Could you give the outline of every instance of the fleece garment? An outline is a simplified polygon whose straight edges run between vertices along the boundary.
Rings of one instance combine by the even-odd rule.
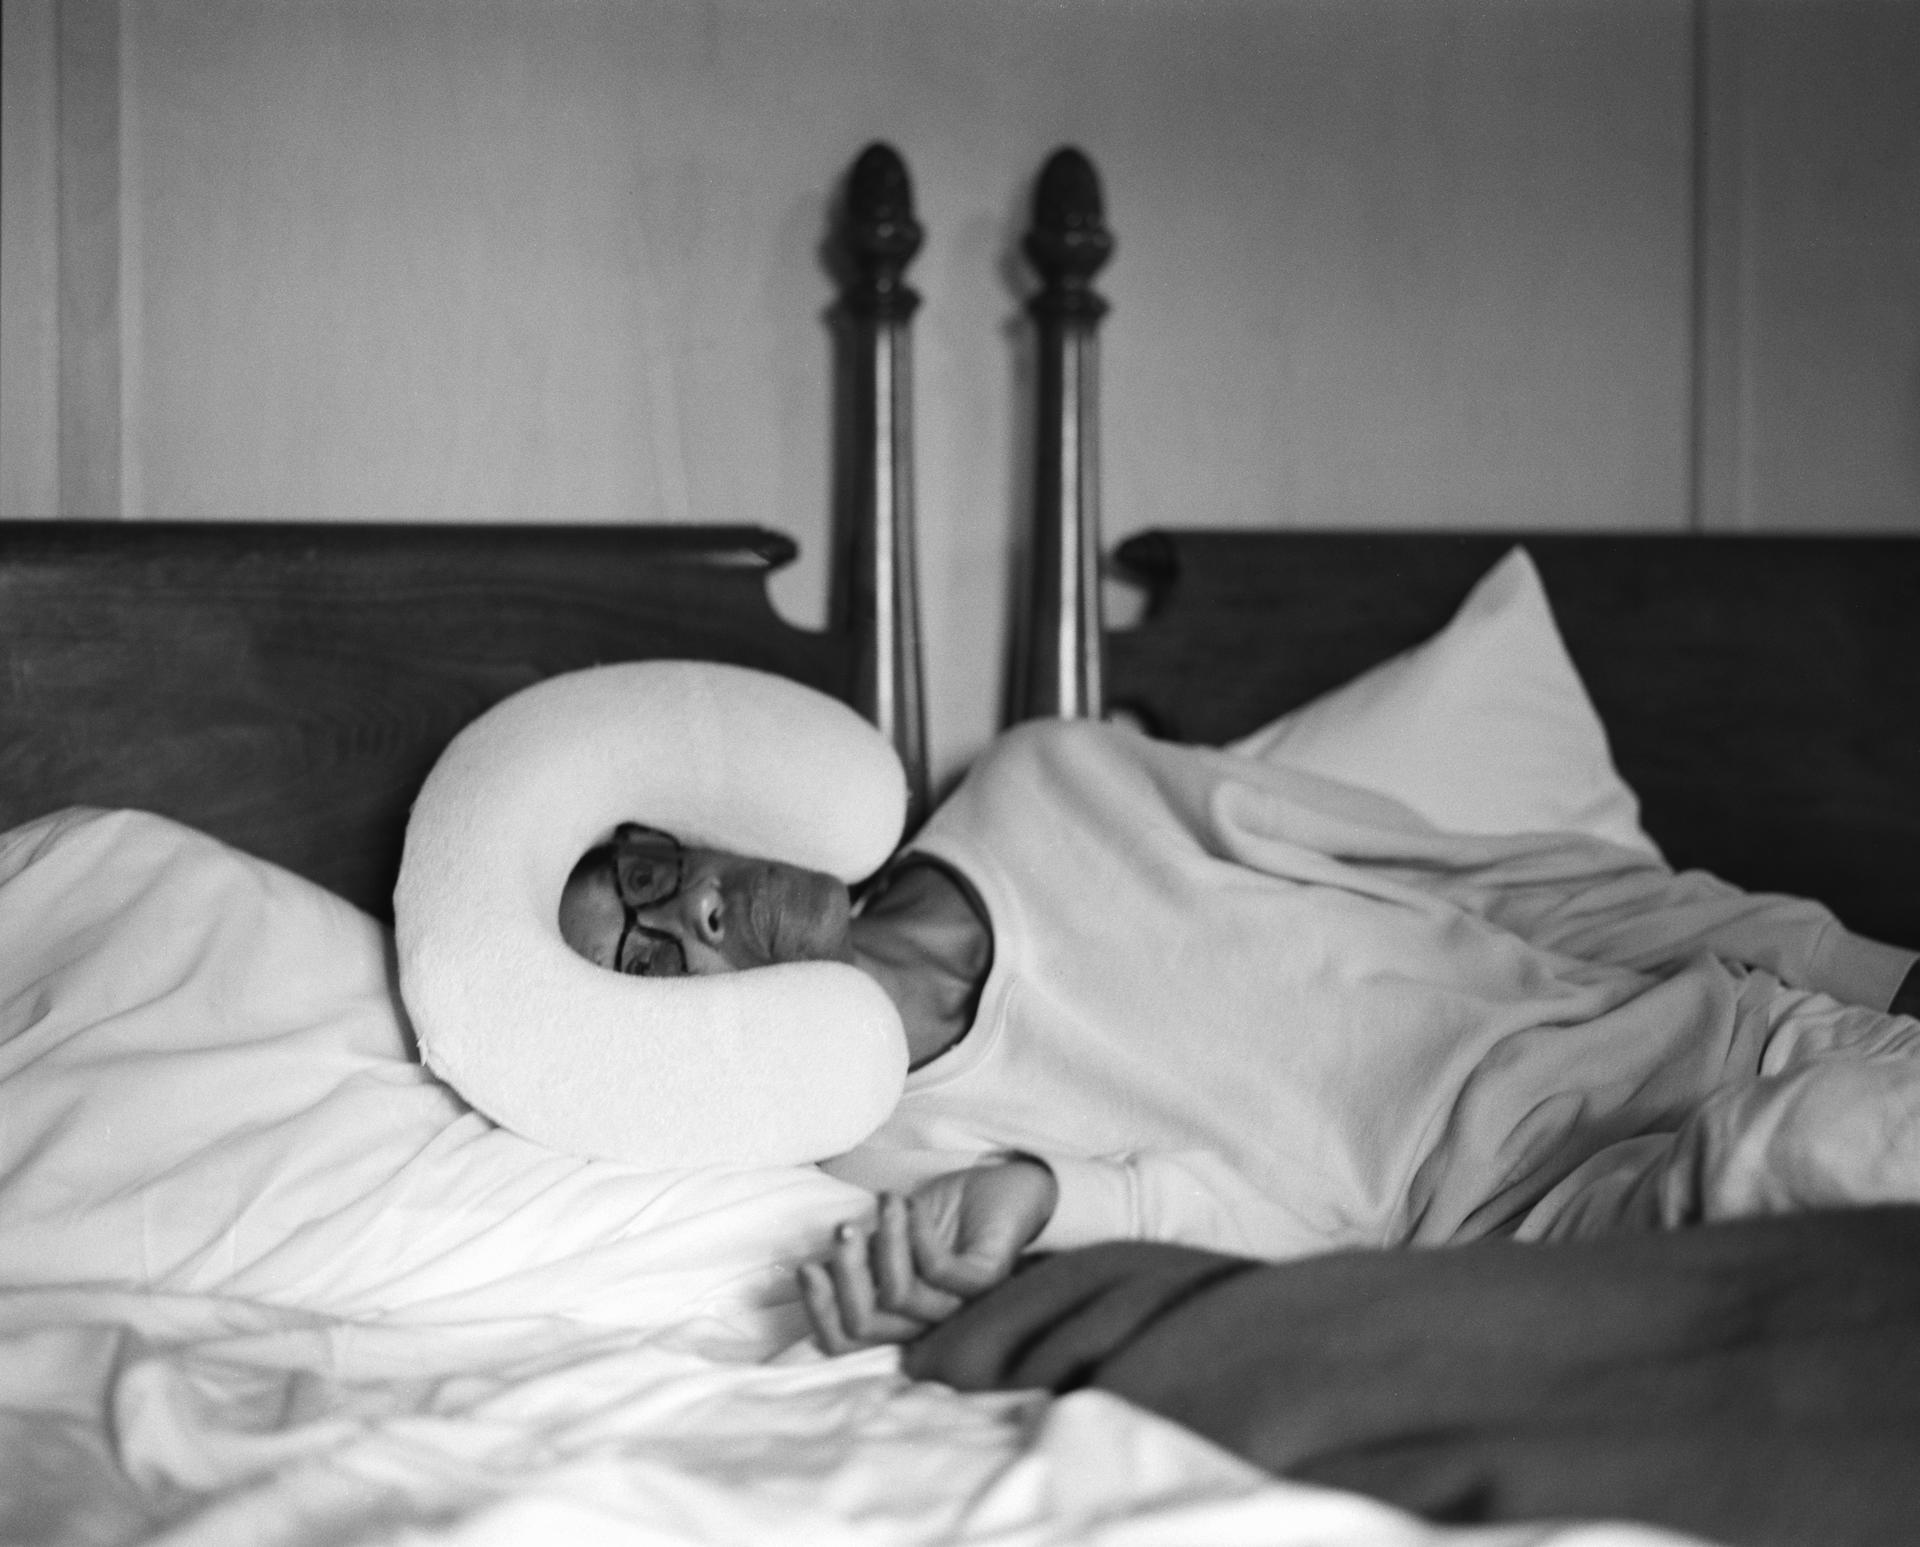
[[[1882,1014],[1914,955],[1849,934],[1821,905],[1743,893],[1701,873],[1676,874],[1641,851],[1570,833],[1475,838],[1442,832],[1388,798],[1243,754],[1157,743],[1119,726],[1050,722],[1009,732],[986,753],[913,844],[970,879],[990,917],[995,953],[971,1028],[957,1044],[909,1076],[903,1100],[875,1136],[828,1168],[869,1188],[906,1190],[929,1176],[1014,1152],[1044,1159],[1059,1180],[1059,1204],[1035,1247],[1052,1250],[1115,1237],[1162,1239],[1277,1258],[1340,1247],[1579,1233],[1792,1205],[1796,1186],[1920,1196],[1920,1021]],[[1744,1167],[1788,1152],[1838,1169],[1839,1180],[1757,1182]],[[1833,1156],[1829,1130],[1859,1128],[1871,1154]],[[1818,1093],[1793,1092],[1790,1120],[1768,1102],[1812,1072]],[[1863,1119],[1851,1102],[1865,1091],[1881,1104]]]

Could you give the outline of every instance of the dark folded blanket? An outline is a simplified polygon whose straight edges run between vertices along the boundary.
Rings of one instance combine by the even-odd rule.
[[[1920,1207],[1820,1213],[1548,1246],[1487,1241],[1457,1248],[1343,1253],[1277,1265],[1145,1242],[1114,1243],[1038,1259],[908,1349],[908,1372],[965,1388],[1100,1386],[1182,1423],[1278,1474],[1360,1490],[1446,1522],[1605,1516],[1652,1521],[1743,1544],[1872,1544],[1920,1541]]]

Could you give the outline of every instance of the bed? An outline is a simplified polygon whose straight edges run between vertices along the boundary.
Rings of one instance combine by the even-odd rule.
[[[1636,1525],[1475,1526],[1426,1520],[1346,1487],[1287,1480],[1088,1380],[1063,1395],[909,1380],[891,1349],[826,1361],[807,1342],[792,1272],[865,1197],[813,1168],[650,1174],[547,1152],[485,1122],[419,1066],[393,987],[388,902],[408,801],[449,736],[493,701],[543,676],[607,659],[687,654],[776,670],[853,702],[888,731],[924,803],[924,739],[913,587],[905,268],[918,239],[904,166],[876,146],[850,177],[845,345],[856,427],[834,626],[815,633],[779,621],[764,586],[793,545],[761,528],[505,528],[29,523],[0,527],[0,941],[0,1339],[0,1539],[52,1543],[626,1542],[1153,1543],[1622,1543],[1666,1539]],[[1044,366],[1035,609],[1023,646],[1027,712],[1124,710],[1164,734],[1226,740],[1419,638],[1445,617],[1502,539],[1193,536],[1136,538],[1121,557],[1160,591],[1147,625],[1103,640],[1099,627],[1093,274],[1104,251],[1090,167],[1069,162],[1043,183],[1033,254],[1065,256],[1040,311]],[[1857,659],[1821,637],[1821,669],[1862,662],[1871,702],[1808,683],[1788,739],[1798,779],[1742,813],[1712,799],[1694,850],[1680,773],[1671,827],[1622,731],[1619,756],[1676,858],[1780,813],[1858,835],[1860,916],[1904,928],[1916,832],[1913,658],[1870,640]],[[1751,570],[1726,589],[1737,605],[1784,566],[1822,628],[1901,627],[1915,544],[1736,544]],[[1609,616],[1621,596],[1658,595],[1663,564],[1705,574],[1724,550],[1665,538],[1540,545],[1556,607]],[[1604,644],[1567,629],[1604,715],[1700,655],[1644,655],[1604,689]],[[1814,800],[1831,745],[1866,771]],[[1652,731],[1648,769],[1692,757]],[[1615,588],[1574,600],[1591,567]],[[1795,856],[1829,856],[1813,831]],[[1316,642],[1281,640],[1299,617]]]
[[[19,1543],[660,1542],[1046,1542],[1296,1536],[1329,1527],[1358,1540],[1424,1540],[1423,1528],[1367,1501],[1282,1486],[1178,1429],[1111,1399],[965,1396],[905,1380],[890,1352],[828,1363],[809,1349],[792,1271],[865,1196],[811,1168],[655,1175],[549,1153],[485,1123],[421,1068],[395,994],[388,909],[408,803],[450,735],[501,697],[544,676],[604,660],[687,655],[774,669],[857,705],[886,730],[920,789],[925,782],[913,585],[907,336],[915,297],[902,276],[919,237],[904,165],[875,146],[850,175],[838,381],[850,386],[832,627],[798,631],[776,618],[765,587],[794,544],[767,529],[9,523],[0,530],[0,1024],[0,1539]]]

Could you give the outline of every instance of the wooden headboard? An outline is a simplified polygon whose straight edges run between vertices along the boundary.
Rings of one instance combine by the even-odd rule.
[[[905,166],[889,147],[865,151],[848,178],[840,228],[845,284],[838,320],[840,400],[835,618],[824,632],[792,628],[770,606],[766,580],[797,551],[790,538],[758,527],[504,526],[64,521],[0,522],[0,830],[69,804],[139,807],[178,819],[325,884],[376,915],[387,916],[407,813],[421,780],[457,729],[502,697],[551,674],[613,660],[690,656],[778,671],[854,704],[882,727],[906,761],[911,796],[924,800],[926,777],[912,546],[907,346],[913,297],[900,277],[918,242]]]
[[[777,670],[845,699],[854,676],[851,635],[803,632],[784,623],[767,602],[765,578],[795,554],[790,539],[753,528],[499,528],[31,522],[0,525],[0,646],[7,660],[0,762],[0,828],[68,804],[141,807],[176,818],[315,879],[377,914],[386,912],[408,805],[436,756],[458,729],[499,698],[554,673],[612,660],[679,654]]]
[[[1148,615],[1136,629],[1106,630],[1093,565],[1101,551],[1095,335],[1106,307],[1090,283],[1113,246],[1093,165],[1071,148],[1055,154],[1038,180],[1027,249],[1040,273],[1036,456],[1029,592],[1013,699],[1013,715],[1126,713],[1158,735],[1210,744],[1236,738],[1437,632],[1481,575],[1516,541],[1539,563],[1561,631],[1607,729],[1619,769],[1641,797],[1644,823],[1677,867],[1704,867],[1747,887],[1818,896],[1857,931],[1920,946],[1920,537],[1725,537],[1300,530],[1296,511],[1285,528],[1159,531],[1130,536],[1113,555],[1118,573],[1147,588]]]

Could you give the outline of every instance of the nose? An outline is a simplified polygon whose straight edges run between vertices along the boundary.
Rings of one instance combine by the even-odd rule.
[[[672,906],[689,938],[696,939],[717,950],[725,945],[732,922],[729,904],[719,877],[710,874],[690,879],[672,902]]]

